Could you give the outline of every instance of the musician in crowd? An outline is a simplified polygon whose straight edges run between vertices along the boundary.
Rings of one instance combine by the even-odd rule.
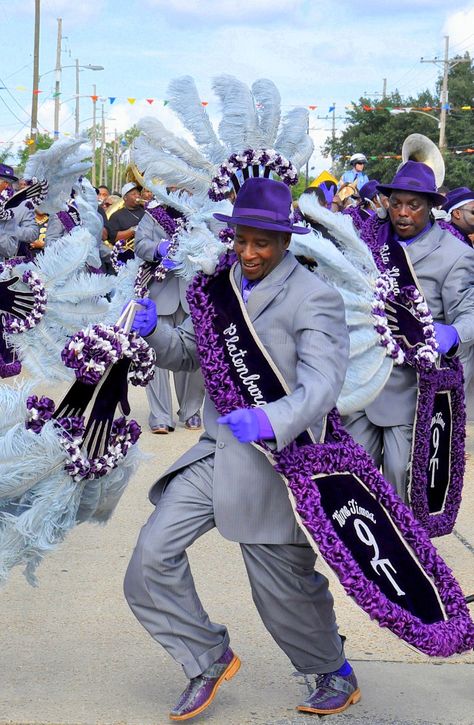
[[[207,391],[204,406],[204,432],[199,442],[179,459],[153,486],[150,497],[156,509],[141,533],[125,578],[125,595],[134,613],[148,631],[182,667],[190,682],[170,714],[172,720],[186,720],[202,712],[213,700],[219,686],[236,673],[241,663],[231,648],[226,626],[209,620],[196,591],[185,550],[199,537],[216,526],[224,537],[240,543],[255,603],[265,626],[297,670],[315,678],[314,689],[297,708],[304,712],[323,714],[341,712],[361,697],[355,675],[345,657],[326,577],[314,570],[316,556],[295,520],[285,484],[264,453],[251,444],[265,439],[281,450],[309,427],[318,441],[325,416],[335,404],[344,379],[348,356],[348,338],[342,299],[331,287],[300,265],[288,250],[291,233],[306,234],[306,228],[291,225],[291,193],[284,183],[264,178],[249,178],[239,190],[231,217],[216,213],[216,219],[236,227],[234,247],[238,261],[227,279],[226,297],[218,294],[213,304],[218,318],[227,319],[229,296],[235,295],[236,309],[247,311],[249,331],[258,336],[254,346],[239,352],[248,365],[254,364],[261,344],[289,385],[287,395],[258,407],[238,408],[221,418]],[[133,324],[155,350],[160,365],[173,370],[197,370],[199,363],[196,347],[201,345],[190,318],[176,328],[156,323],[160,311],[150,299],[144,299]],[[223,350],[208,338],[207,364],[212,368],[213,356],[223,355]],[[243,345],[234,339],[236,352]]]
[[[0,255],[4,258],[16,256],[28,256],[30,252],[30,243],[36,240],[40,231],[35,220],[34,210],[29,202],[23,201],[17,206],[13,208],[13,220],[0,222]],[[15,192],[15,185],[19,180],[11,166],[0,163],[0,200],[10,198]]]
[[[435,222],[431,210],[446,200],[437,190],[434,173],[426,163],[409,160],[400,167],[390,184],[378,184],[377,190],[388,197],[388,221],[380,224],[375,245],[387,255],[391,247],[397,255],[397,244],[402,246],[407,258],[404,275],[414,274],[433,317],[439,353],[446,356],[465,355],[474,343],[474,251]],[[403,500],[407,499],[407,472],[410,462],[412,439],[417,401],[417,373],[413,367],[395,365],[382,393],[365,409],[347,416],[344,421],[346,428],[355,440],[363,445],[382,469],[386,479],[392,483]]]
[[[122,187],[121,194],[124,206],[113,213],[108,220],[107,226],[109,243],[114,244],[118,241],[124,241],[126,251],[133,253],[134,241],[136,229],[145,212],[141,200],[141,190],[135,182],[129,181]]]
[[[105,185],[99,185],[97,188],[97,193],[99,208],[103,208],[104,203],[109,196],[110,196],[110,192],[109,188]]]

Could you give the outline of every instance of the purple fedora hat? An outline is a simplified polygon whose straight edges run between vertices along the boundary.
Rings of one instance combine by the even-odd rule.
[[[463,206],[469,202],[474,201],[474,192],[470,189],[466,187],[459,187],[450,191],[447,195],[443,206],[443,210],[449,213],[455,209]]]
[[[9,181],[14,182],[18,181],[18,177],[16,176],[12,167],[2,163],[0,163],[0,179]]]
[[[445,197],[437,191],[434,173],[432,169],[427,165],[421,162],[409,160],[399,168],[392,181],[391,184],[377,184],[377,190],[388,197],[392,191],[400,191],[411,192],[419,194],[428,195],[433,201],[435,205],[439,205],[445,202]]]
[[[255,228],[299,234],[309,233],[310,229],[293,225],[290,217],[292,198],[289,189],[283,182],[261,177],[247,179],[239,190],[233,208],[232,216],[217,213],[213,214],[214,218],[232,225],[241,225]]]

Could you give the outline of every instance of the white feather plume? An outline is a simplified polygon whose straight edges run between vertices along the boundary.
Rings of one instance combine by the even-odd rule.
[[[214,166],[200,151],[185,140],[177,136],[166,128],[159,120],[153,117],[144,117],[136,124],[141,133],[135,140],[132,149],[132,157],[139,169],[146,169],[156,150],[164,151],[181,159],[194,168],[207,171],[212,178]]]
[[[290,159],[298,171],[308,162],[314,150],[314,143],[311,137],[307,134],[306,134],[299,147]]]
[[[46,311],[40,322],[34,327],[20,334],[10,334],[6,336],[7,341],[28,371],[39,378],[66,380],[71,379],[71,371],[63,366],[60,355],[68,336],[85,326],[103,321],[107,317],[111,304],[104,298],[116,287],[116,278],[112,276],[91,274],[85,272],[83,268],[91,249],[97,245],[88,230],[82,227],[77,227],[69,233],[63,236],[36,257],[34,265],[30,263],[19,265],[14,272],[19,274],[31,268],[37,273],[45,286],[47,297]]]
[[[103,224],[102,219],[98,211],[97,195],[95,189],[87,178],[82,178],[81,181],[77,181],[73,186],[75,193],[75,204],[78,210],[80,217],[82,226],[86,228],[95,240],[97,244],[101,241]]]
[[[18,565],[26,565],[25,575],[30,584],[36,584],[35,569],[47,553],[57,547],[76,524],[84,522],[105,523],[111,516],[131,477],[135,472],[141,456],[137,446],[132,447],[118,466],[100,479],[89,481],[75,482],[64,469],[67,458],[59,439],[58,430],[53,421],[47,422],[39,433],[27,430],[23,420],[0,438],[0,583],[5,582],[11,569]],[[27,412],[23,406],[23,416]]]
[[[213,89],[221,101],[222,117],[219,126],[219,136],[226,145],[229,153],[243,151],[248,148],[259,149],[263,144],[263,138],[260,128],[254,98],[249,88],[235,77],[224,74],[213,79]]]
[[[281,117],[281,99],[279,91],[273,81],[266,79],[257,79],[252,86],[252,92],[255,99],[263,147],[268,148],[273,148],[277,135]]]
[[[86,144],[87,140],[86,136],[75,139],[66,138],[57,140],[47,149],[38,151],[30,157],[26,165],[24,174],[26,178],[46,179],[48,183],[48,192],[46,198],[40,207],[42,212],[52,214],[66,208],[73,184],[77,181],[78,177],[84,174],[90,169],[92,152]]]
[[[321,206],[314,194],[303,194],[299,200],[299,208],[307,220],[316,222],[327,229],[332,238],[326,238],[320,231],[304,235],[292,235],[290,249],[296,254],[301,254],[317,261],[316,273],[337,289],[343,299],[350,341],[349,363],[343,387],[336,406],[342,414],[348,414],[364,408],[377,397],[389,378],[393,365],[393,360],[387,356],[385,348],[380,345],[379,337],[374,327],[372,308],[375,286],[379,273],[368,247],[360,239],[349,217],[339,214],[334,214]]]
[[[24,420],[24,414],[27,397],[32,394],[33,384],[32,380],[16,379],[12,380],[0,385],[0,436],[4,435],[9,429],[17,423]],[[1,497],[2,473],[0,469],[0,499]]]
[[[145,170],[146,177],[157,178],[167,185],[174,186],[190,191],[192,193],[205,194],[210,185],[211,176],[203,170],[198,170],[192,167],[181,159],[159,150],[155,150],[154,157]]]
[[[171,81],[168,88],[169,105],[178,116],[184,125],[192,134],[197,144],[202,148],[204,153],[213,164],[219,164],[227,157],[226,149],[217,137],[206,110],[202,104],[193,78],[189,76],[184,76]]]
[[[283,118],[280,132],[275,143],[275,148],[278,152],[291,161],[299,154],[302,146],[305,142],[305,138],[308,134],[308,127],[309,111],[302,107],[297,107],[290,110]]]

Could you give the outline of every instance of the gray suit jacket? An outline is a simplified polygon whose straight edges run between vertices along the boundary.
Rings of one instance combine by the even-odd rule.
[[[19,241],[17,235],[17,226],[14,216],[12,219],[6,220],[0,220],[0,262],[16,255],[18,249]]]
[[[19,206],[14,209],[14,216],[17,227],[17,238],[19,242],[26,242],[28,243],[36,240],[39,235],[39,225],[36,223],[34,211],[27,206],[27,202],[22,202]]]
[[[275,432],[277,450],[281,449],[295,439],[304,429],[311,427],[317,441],[322,431],[324,416],[334,407],[344,380],[347,365],[349,344],[342,299],[336,291],[300,265],[290,252],[282,261],[251,293],[247,305],[247,310],[256,332],[286,381],[291,393],[263,407]],[[157,482],[150,492],[150,500],[156,504],[165,485],[176,472],[192,462],[214,454],[213,496],[216,526],[226,538],[247,543],[302,543],[307,541],[296,523],[284,483],[264,454],[251,445],[238,442],[226,426],[217,424],[218,412],[206,393],[204,405],[204,433],[199,442],[179,459]],[[161,324],[147,340],[156,350],[159,365],[173,370],[196,369],[198,365],[192,322],[189,318],[176,330]],[[240,267],[235,272],[237,284],[241,283]]]
[[[186,313],[189,314],[189,308],[186,297],[187,282],[170,271],[162,282],[153,282],[150,288],[150,298],[155,301],[159,315],[172,315],[181,305]],[[167,238],[166,231],[146,212],[137,226],[135,237],[135,252],[136,256],[146,261],[153,261],[157,244]]]
[[[454,325],[460,338],[459,354],[461,359],[469,357],[470,348],[474,340],[474,250],[435,223],[427,234],[407,246],[407,251],[423,291],[434,320],[449,325]],[[393,371],[383,391],[365,410],[370,421],[376,425],[384,427],[413,423],[416,405],[417,391],[417,378],[413,368],[394,366]]]
[[[39,227],[35,220],[35,216],[34,211],[27,206],[23,201],[20,205],[14,208],[14,215],[12,219],[5,221],[0,221],[0,260],[9,258],[14,256],[18,253],[20,242],[30,243],[38,238],[39,234]]]

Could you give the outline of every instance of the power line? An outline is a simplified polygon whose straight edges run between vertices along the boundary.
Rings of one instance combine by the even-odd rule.
[[[448,104],[448,78],[450,70],[460,63],[470,61],[466,58],[449,58],[449,36],[445,36],[445,49],[443,61],[436,57],[433,59],[427,59],[421,58],[420,63],[432,63],[443,66],[443,77],[441,93],[441,109],[439,129],[440,129],[438,146],[442,149],[446,149],[446,128]]]

